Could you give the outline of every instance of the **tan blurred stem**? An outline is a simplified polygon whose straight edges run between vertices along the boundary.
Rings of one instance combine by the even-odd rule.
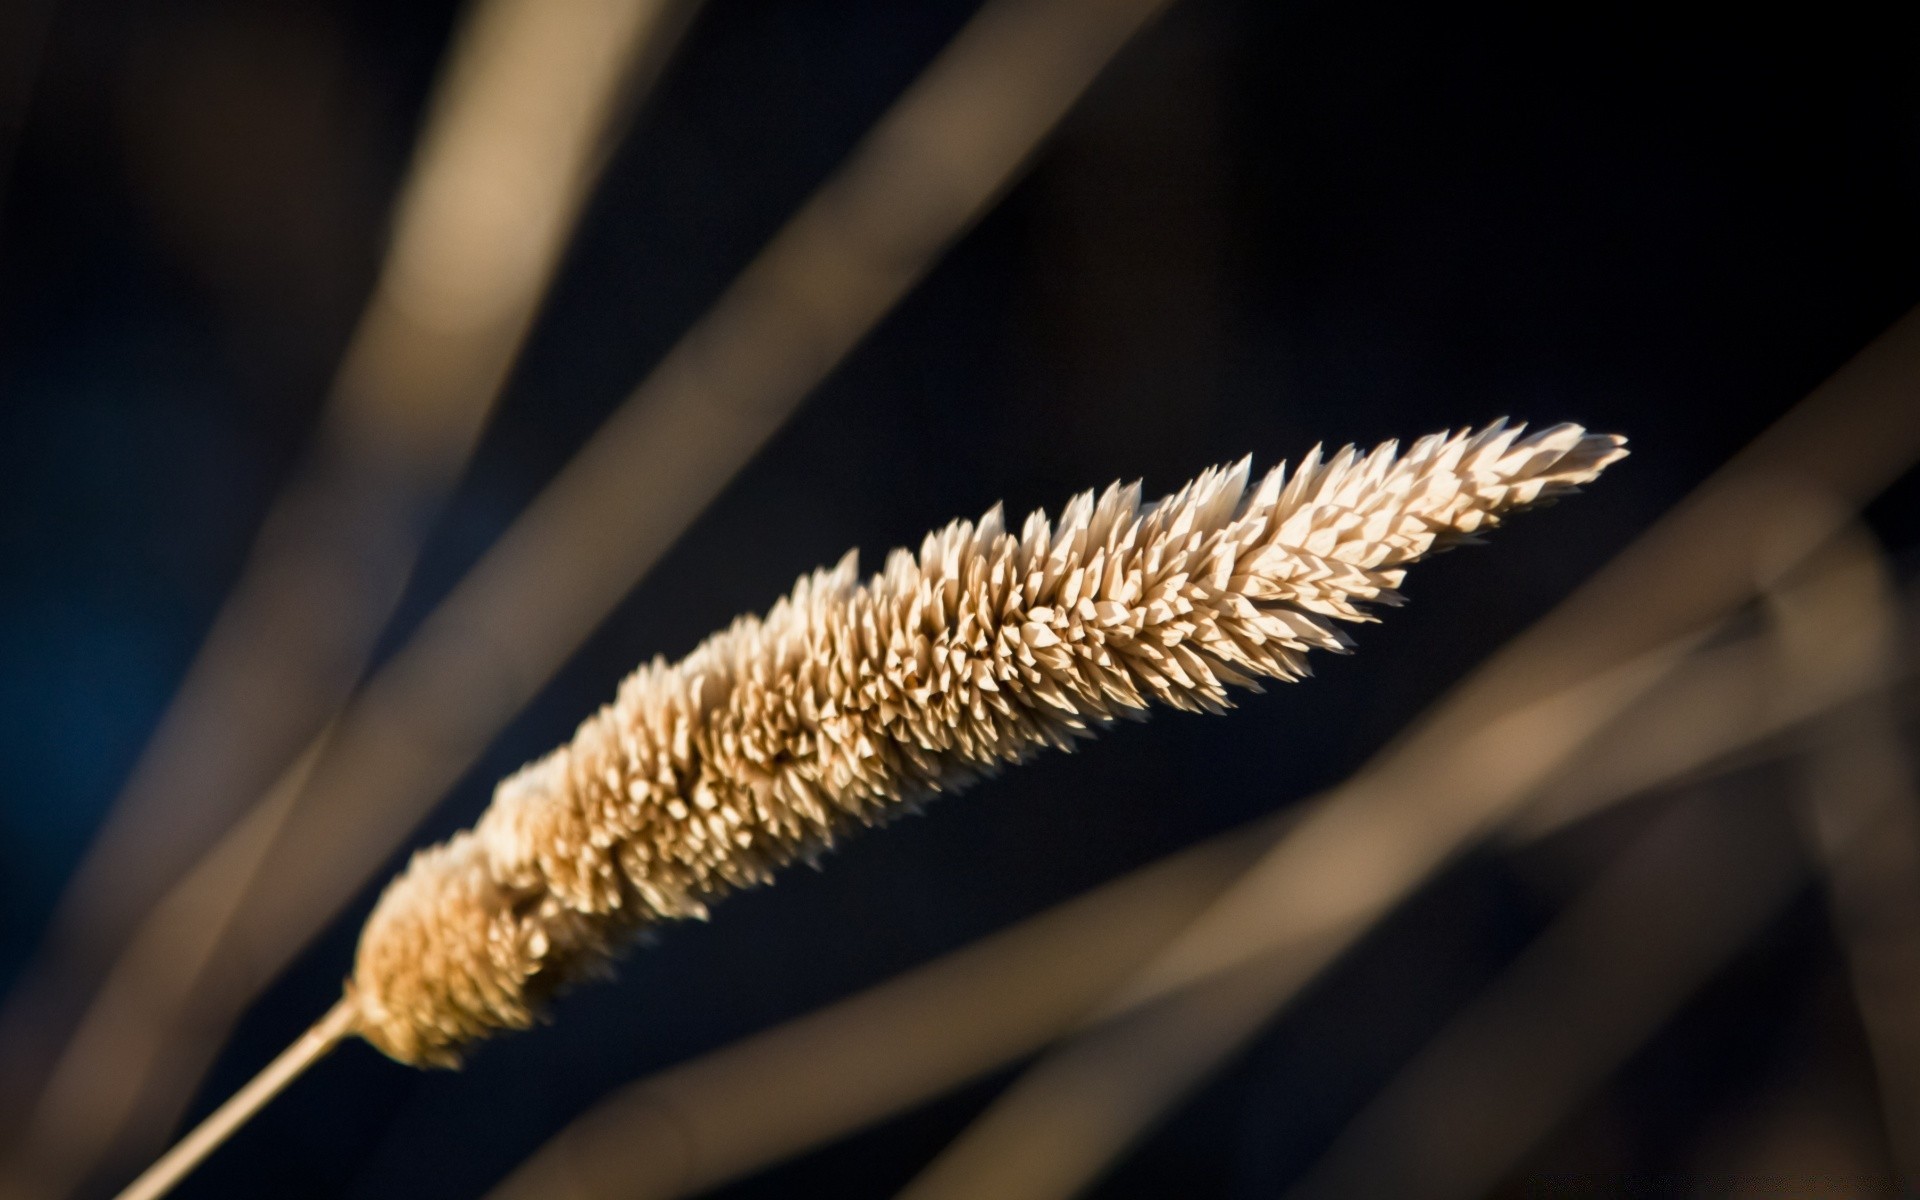
[[[1023,1200],[1077,1195],[1166,1111],[1272,1020],[1279,1006],[1304,988],[1405,895],[1356,905],[1354,892],[1382,886],[1379,874],[1405,869],[1407,840],[1434,832],[1421,824],[1406,832],[1391,827],[1412,814],[1369,812],[1362,804],[1379,802],[1362,777],[1304,806],[1300,823],[1261,858],[1265,864],[1332,808],[1349,819],[1333,827],[1351,840],[1321,847],[1340,856],[1320,883],[1347,892],[1311,912],[1286,912],[1284,936],[1266,928],[1255,951],[1224,956],[1175,987],[1141,989],[1138,974],[1100,1004],[1079,1032],[1030,1068],[899,1194],[912,1200],[988,1195]],[[1603,673],[1560,695],[1545,698],[1467,736],[1460,753],[1472,761],[1486,763],[1504,750],[1525,757],[1530,769],[1507,784],[1514,802],[1555,770],[1627,704],[1645,695],[1673,670],[1694,639],[1688,638]],[[1157,948],[1148,971],[1194,926]],[[1245,885],[1245,874],[1225,894]]]
[[[1831,916],[1845,951],[1853,992],[1873,1056],[1888,1144],[1905,1188],[1920,1184],[1920,801],[1911,760],[1888,692],[1897,664],[1904,661],[1902,613],[1878,550],[1864,531],[1854,531],[1825,554],[1809,578],[1777,591],[1771,599],[1781,647],[1782,691],[1834,695],[1865,690],[1874,702],[1850,707],[1818,722],[1817,739],[1805,760],[1806,797],[1803,828],[1823,868]]]
[[[790,1154],[852,1132],[860,1124],[938,1094],[969,1076],[918,1064],[904,1046],[866,1045],[864,1022],[842,1022],[839,1017],[877,1002],[877,992],[865,994],[617,1093],[543,1148],[496,1196],[613,1196],[633,1177],[637,1195],[680,1196],[771,1162],[758,1130],[782,1127]],[[1853,463],[1856,504],[1899,474],[1905,450],[1920,438],[1910,411],[1891,423],[1892,440],[1877,438],[1888,410],[1920,374],[1915,317],[1911,314],[1696,494],[1681,511],[1699,513],[1661,534],[1667,544],[1628,552],[1629,574],[1600,594],[1603,601],[1632,604],[1631,585],[1655,582],[1664,565],[1704,541],[1706,567],[1731,574],[1731,580],[1694,580],[1691,569],[1678,570],[1673,582],[1703,625],[1751,595],[1753,573],[1719,553],[1714,541],[1719,520],[1740,521],[1740,497],[1778,470],[1787,450],[1817,427],[1806,465],[1815,477],[1847,474]],[[1332,924],[1316,932],[1295,922],[1292,942],[1254,959],[1226,985],[1196,1002],[1231,1010],[1255,990],[1268,1012],[1325,960],[1351,931]],[[1621,705],[1598,703],[1610,689],[1616,700],[1665,676],[1663,661],[1702,637],[1695,627],[1621,671],[1612,688],[1575,688],[1572,695],[1549,697],[1540,710],[1585,716],[1588,735],[1620,715]],[[807,1097],[839,1060],[866,1062],[870,1057],[906,1063],[911,1087],[893,1077],[882,1095],[864,1098],[858,1079],[834,1081],[858,1097],[862,1121],[836,1121],[831,1105],[819,1120],[809,1120]],[[1743,712],[1755,709],[1744,693],[1758,678],[1750,645],[1715,651],[1704,680],[1683,669],[1674,683],[1681,694],[1733,697]],[[1691,725],[1698,738],[1690,755],[1684,740],[1663,748],[1668,771],[1695,771],[1750,742],[1720,723]],[[1767,546],[1762,522],[1786,506],[1778,502],[1746,510],[1755,523],[1726,531]],[[669,1167],[647,1168],[621,1146],[677,1146]],[[1765,565],[1775,576],[1821,534],[1816,524]],[[1156,1103],[1116,1118],[1106,1144],[1121,1147],[1131,1139],[1126,1120],[1149,1121]],[[919,1028],[903,996],[877,1010],[891,1027]],[[978,1070],[1003,1065],[1067,1028],[1063,1025],[1029,1041],[1008,1043],[1005,1057]],[[1239,1043],[1229,1036],[1209,1054],[1189,1054],[1189,1069],[1200,1072]],[[665,1095],[654,1085],[683,1073],[707,1082],[700,1088]],[[810,1030],[815,1022],[841,1031],[841,1045],[818,1045]],[[1589,621],[1606,619],[1578,596],[1566,610]],[[1752,738],[1775,736],[1783,727],[1768,720],[1751,727]],[[982,1020],[992,1020],[993,986],[981,988]],[[1621,778],[1624,787],[1643,788],[1660,782],[1642,775]],[[756,1114],[749,1122],[730,1121],[736,1104]],[[1585,735],[1573,730],[1565,742],[1577,747]],[[526,1180],[540,1180],[549,1193],[530,1190]],[[1232,1022],[1210,1017],[1206,1024],[1225,1029]],[[1563,637],[1583,633],[1577,619]],[[812,1052],[803,1059],[792,1053],[801,1044]],[[1671,611],[1665,623],[1684,625]],[[1588,812],[1600,802],[1589,794]]]
[[[1354,1123],[1295,1192],[1302,1197],[1380,1195],[1466,1197],[1485,1193],[1789,898],[1800,872],[1782,846],[1752,855],[1754,813],[1749,809],[1681,853],[1644,846],[1669,864],[1658,873],[1629,860],[1439,1036]],[[1632,757],[1663,718],[1678,721],[1654,745],[1653,760],[1582,791],[1587,815],[1626,793],[1671,782],[1757,738],[1794,731],[1793,751],[1812,743],[1813,763],[1851,748],[1874,753],[1841,776],[1826,774],[1819,796],[1842,812],[1826,821],[1826,843],[1856,859],[1850,906],[1836,897],[1838,913],[1858,913],[1850,958],[1872,966],[1856,970],[1896,1151],[1909,1128],[1916,1065],[1914,968],[1920,954],[1912,924],[1916,890],[1912,796],[1884,689],[1896,670],[1891,625],[1897,610],[1871,547],[1846,534],[1812,566],[1813,581],[1781,592],[1788,655],[1768,636],[1699,654],[1577,763]],[[1121,1134],[1144,1127],[1166,1101],[1197,1081],[1190,1058],[1152,1072],[1153,1044],[1181,1036],[1178,998],[1164,1028],[1151,1026],[1132,1043],[1075,1046],[1012,1102],[997,1107],[974,1135],[944,1158],[942,1171],[909,1195],[1065,1195],[1089,1178],[1088,1167],[1125,1149]],[[1236,1045],[1235,1031],[1257,1031],[1262,1013],[1251,1005],[1235,1013],[1194,1018],[1188,1053]],[[1684,719],[1689,705],[1724,702],[1736,718]],[[1558,820],[1521,827],[1535,835],[1563,827]],[[1716,861],[1732,843],[1736,861]],[[1089,1121],[1087,1104],[1107,1118]]]
[[[915,1105],[940,1088],[992,1071],[1051,1039],[1205,905],[1279,833],[1285,819],[1269,819],[1167,858],[840,1003],[619,1090],[549,1143],[491,1194],[493,1200],[651,1200],[695,1194]]]
[[[1508,969],[1423,1049],[1345,1131],[1288,1195],[1300,1199],[1374,1195],[1460,1200],[1489,1194],[1525,1156],[1799,892],[1808,874],[1785,823],[1743,797],[1684,801],[1613,865]]]
[[[1117,1004],[1163,993],[1294,936],[1296,929],[1380,916],[1461,849],[1516,812],[1598,726],[1626,711],[1658,676],[1602,694],[1590,690],[1610,672],[1664,645],[1702,634],[1798,564],[1920,456],[1920,406],[1909,402],[1920,381],[1920,310],[1912,311],[1731,460],[1546,617],[1491,657],[1329,799],[1119,997]],[[1538,698],[1584,696],[1591,707],[1555,710]]]
[[[1524,844],[1574,826],[1624,798],[1683,783],[1688,772],[1717,769],[1725,758],[1744,753],[1772,753],[1769,743],[1829,707],[1811,697],[1791,712],[1771,690],[1778,666],[1765,639],[1749,637],[1695,651],[1672,677],[1618,716],[1603,732],[1575,754],[1497,834],[1504,843]]]
[[[1499,833],[1504,842],[1525,843],[1541,839],[1584,820],[1626,796],[1684,784],[1689,772],[1726,770],[1732,758],[1776,755],[1782,738],[1805,740],[1805,726],[1812,719],[1832,719],[1836,708],[1859,708],[1878,689],[1912,688],[1911,664],[1882,680],[1834,688],[1779,687],[1780,658],[1765,639],[1747,638],[1696,651],[1681,670],[1625,713],[1568,763]]]
[[[1439,1198],[1483,1194],[1653,1031],[1744,940],[1741,934],[1787,898],[1774,872],[1742,881],[1729,873],[1724,851],[1748,835],[1758,815],[1750,807],[1697,849],[1694,866],[1676,861],[1670,877],[1618,878],[1618,888],[1643,888],[1608,907],[1585,902],[1564,918],[1509,972],[1449,1025],[1351,1125],[1293,1193],[1299,1197],[1414,1194]],[[1908,1151],[1916,1065],[1914,969],[1920,960],[1912,913],[1920,892],[1913,794],[1884,690],[1894,672],[1898,608],[1875,546],[1858,530],[1848,530],[1769,596],[1774,625],[1766,638],[1773,686],[1755,686],[1754,697],[1796,717],[1819,713],[1804,733],[1810,771],[1812,845],[1824,861],[1874,1052],[1896,1158]]]
[[[541,300],[625,101],[658,64],[664,44],[692,10],[686,0],[484,0],[469,13],[454,43],[398,205],[396,230],[385,266],[327,401],[314,461],[274,505],[243,574],[132,777],[61,901],[41,955],[0,1016],[0,1056],[10,1065],[0,1111],[19,1115],[50,1051],[59,1047],[85,992],[107,975],[109,988],[166,989],[187,967],[163,966],[152,979],[153,948],[129,947],[134,930],[217,835],[345,699],[414,562],[418,533],[465,462]],[[75,1147],[103,1144],[101,1127],[62,1128],[74,1088],[124,1089],[122,1062],[92,1058],[82,1038],[57,1061],[55,1095],[43,1095],[30,1119],[28,1141],[13,1147],[0,1171],[0,1195],[59,1194],[92,1165]],[[86,1017],[96,1028],[117,1003],[105,995]],[[266,788],[277,805],[291,774]],[[165,942],[148,919],[138,937]]]
[[[52,1049],[137,923],[345,701],[413,566],[421,531],[466,461],[530,324],[639,67],[657,61],[661,32],[685,20],[682,0],[484,0],[471,10],[457,35],[397,206],[396,228],[383,270],[325,404],[313,457],[270,510],[241,577],[131,777],[58,905],[41,953],[0,1017],[0,1059],[11,1067],[0,1092],[0,1112],[17,1121]],[[48,1148],[16,1147],[8,1177]]]
[[[1314,948],[1304,968],[1278,974],[1266,1004],[1268,1015],[1450,860],[1518,810],[1595,732],[1644,696],[1663,672],[1632,668],[1664,644],[1699,636],[1791,569],[1839,530],[1857,507],[1897,477],[1920,451],[1920,408],[1909,401],[1920,380],[1920,309],[1909,314],[1751,444],[1547,617],[1493,656],[1347,784],[1314,801],[1299,825],[1101,1009],[1097,1017],[1115,1015],[1266,960],[1290,946]],[[1001,1107],[1020,1112],[1028,1093],[1059,1088],[1046,1058],[1002,1097],[952,1149],[989,1194],[1071,1195],[1086,1186],[1172,1102],[1219,1066],[1262,1023],[1249,1018],[1152,1080],[1137,1080],[1144,1093],[1099,1132],[1104,1158],[1090,1152],[1040,1192],[1020,1171],[1014,1143],[1031,1131],[998,1119]],[[1123,1087],[1128,1079],[1118,1071],[1076,1093],[1091,1104],[1090,1088]],[[923,1178],[951,1177],[939,1158]]]
[[[1100,897],[1134,885],[1132,876],[893,981],[615,1092],[545,1146],[494,1194],[494,1200],[555,1196],[575,1200],[620,1196],[663,1197],[691,1195],[855,1131],[1031,1053],[1078,1024],[1113,976],[1111,962],[1086,948],[1118,937],[1135,965],[1164,945],[1183,919],[1143,889],[1124,905]],[[1683,660],[1647,699],[1657,711],[1671,711],[1667,696],[1729,704],[1735,712],[1754,713],[1772,678],[1761,670],[1774,654],[1768,638],[1750,636]],[[1268,995],[1292,959],[1314,957],[1312,944],[1279,951],[1181,1010],[1200,1015],[1160,1037],[1141,1021],[1128,1020],[1097,1034],[1107,1046],[1141,1036],[1192,1050],[1193,1028],[1226,1030],[1235,1004],[1250,1005],[1249,990]],[[1668,739],[1661,758],[1674,777],[1696,776],[1795,728],[1756,719],[1742,737],[1719,722],[1693,727],[1696,740]],[[1640,731],[1636,722],[1609,727],[1595,743],[1606,754],[1630,754]],[[1270,846],[1283,827],[1264,822],[1237,835],[1247,856]],[[1588,798],[1587,813],[1672,779],[1633,776],[1630,789]],[[1177,898],[1184,911],[1228,886],[1224,874]],[[1072,1091],[1106,1111],[1125,1097],[1107,1087]],[[1036,1011],[1033,996],[1053,998]],[[1164,869],[1173,858],[1140,873]]]
[[[1839,690],[1777,687],[1781,664],[1769,638],[1751,637],[1695,651],[1682,669],[1626,712],[1568,762],[1500,831],[1501,840],[1518,845],[1544,838],[1589,818],[1624,797],[1685,784],[1690,773],[1725,770],[1730,758],[1777,755],[1781,739],[1803,736],[1807,723],[1862,699],[1867,684]]]
[[[1098,72],[1164,6],[1164,0],[991,0],[383,670],[375,675],[341,719],[279,837],[250,880],[226,879],[205,863],[183,887],[220,891],[230,914],[230,927],[203,961],[155,965],[165,976],[142,985],[159,998],[140,1022],[165,1040],[171,1060],[145,1067],[131,1083],[106,1085],[122,1068],[109,1058],[76,1069],[104,1086],[126,1086],[133,1094],[121,1142],[133,1148],[151,1144],[175,1118],[214,1043],[268,978],[277,973],[364,882],[493,735],[544,682],[804,398],[925,272],[945,248],[991,206]]]

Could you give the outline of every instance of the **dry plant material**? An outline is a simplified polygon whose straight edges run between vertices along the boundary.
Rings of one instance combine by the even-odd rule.
[[[643,929],[664,919],[706,915],[708,902],[832,844],[835,837],[1024,760],[1047,745],[1064,749],[1120,718],[1142,719],[1154,701],[1189,710],[1225,711],[1230,688],[1304,677],[1309,649],[1349,650],[1340,622],[1369,621],[1368,605],[1397,603],[1405,565],[1496,525],[1503,514],[1578,487],[1625,454],[1623,439],[1563,424],[1526,437],[1501,421],[1478,432],[1430,435],[1401,455],[1393,442],[1362,455],[1350,446],[1324,461],[1317,448],[1290,474],[1283,463],[1251,487],[1248,461],[1206,472],[1171,497],[1143,504],[1138,484],[1077,495],[1054,523],[1037,511],[1013,534],[998,509],[927,536],[917,555],[896,549],[880,573],[860,583],[854,554],[805,578],[764,617],[743,617],[675,664],[657,658],[624,680],[614,701],[584,722],[572,741],[503,781],[476,827],[415,855],[367,920],[348,993],[356,1031],[393,1058],[416,1065],[455,1065],[466,1046],[495,1030],[528,1027],[554,989],[599,967]]]

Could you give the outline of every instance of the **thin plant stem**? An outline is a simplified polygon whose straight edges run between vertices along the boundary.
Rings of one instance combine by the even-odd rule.
[[[343,997],[320,1019],[252,1079],[183,1138],[117,1196],[115,1200],[159,1200],[301,1074],[355,1031],[358,1014],[351,998]]]

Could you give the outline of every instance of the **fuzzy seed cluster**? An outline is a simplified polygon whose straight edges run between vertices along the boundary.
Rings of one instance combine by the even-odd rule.
[[[1402,455],[1394,443],[1322,457],[1316,448],[1290,475],[1284,464],[1252,484],[1247,461],[1207,472],[1170,497],[1143,504],[1138,484],[1077,495],[1053,523],[1037,511],[1014,533],[997,508],[927,536],[917,555],[896,549],[880,573],[860,583],[854,554],[803,579],[763,617],[743,617],[674,664],[658,659],[637,669],[567,743],[504,781],[476,827],[415,855],[366,922],[350,987],[363,1035],[396,1060],[451,1066],[469,1043],[495,1030],[529,1026],[552,989],[601,966],[646,925],[705,914],[708,902],[831,844],[836,835],[1055,747],[1065,749],[1119,718],[1141,718],[1155,702],[1187,710],[1225,711],[1231,689],[1305,676],[1307,651],[1348,649],[1340,623],[1370,620],[1367,605],[1395,604],[1406,564],[1496,524],[1502,514],[1579,486],[1625,453],[1622,439],[1565,424],[1527,436],[1502,422],[1479,431],[1424,437]]]

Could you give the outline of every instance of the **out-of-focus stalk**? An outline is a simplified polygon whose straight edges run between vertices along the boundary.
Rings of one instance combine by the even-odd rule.
[[[116,1046],[134,1024],[143,1043],[167,1047],[167,1060],[106,1077],[86,1139],[99,1144],[124,1125],[129,1157],[160,1140],[232,1021],[263,985],[321,928],[469,763],[820,381],[1003,192],[1075,101],[1126,42],[1164,8],[1167,0],[992,0],[969,23],[787,225],[339,717],[306,782],[284,806],[277,788],[156,907],[88,1013],[90,1055]],[[191,954],[164,953],[184,932]]]
[[[1602,727],[1655,687],[1665,670],[1634,672],[1635,658],[1704,634],[1739,605],[1782,580],[1920,455],[1920,409],[1909,401],[1920,380],[1920,310],[1914,310],[1770,428],[1552,613],[1485,663],[1347,784],[1311,803],[1300,824],[1107,1004],[1099,1015],[1117,1015],[1212,981],[1255,980],[1276,957],[1283,966],[1267,979],[1264,1009],[1243,992],[1231,996],[1231,1008],[1154,1072],[1085,1072],[1071,1089],[1058,1080],[1081,1069],[1068,1044],[1016,1083],[953,1147],[954,1167],[937,1159],[925,1176],[1008,1195],[1067,1196],[1083,1188],[1171,1104],[1221,1063],[1327,965],[1452,858],[1509,818]],[[1083,1102],[1108,1117],[1077,1137],[1084,1154],[1038,1181],[1020,1176],[1018,1148],[1043,1130],[1045,1118],[1074,1123]],[[1047,1104],[1029,1106],[1029,1093],[1048,1095]],[[1022,1121],[1002,1120],[1002,1112],[1025,1112]],[[1117,1090],[1138,1087],[1128,1104]]]
[[[1864,699],[1817,722],[1805,760],[1804,832],[1821,866],[1832,920],[1845,953],[1854,997],[1873,1057],[1887,1141],[1905,1188],[1920,1184],[1920,792],[1890,690],[1907,656],[1901,604],[1879,550],[1865,530],[1852,530],[1821,557],[1816,570],[1770,597],[1780,648],[1780,691],[1784,696],[1864,694]]]
[[[169,995],[174,962],[193,964],[205,929],[155,925],[163,896],[261,794],[280,812],[306,770],[285,765],[318,753],[321,729],[346,700],[411,571],[423,531],[466,462],[530,327],[619,118],[693,8],[686,0],[480,0],[458,31],[397,205],[395,232],[380,276],[328,397],[310,459],[269,512],[243,573],[100,834],[65,892],[38,958],[0,1016],[0,1111],[24,1122],[0,1167],[0,1195],[60,1195],[92,1169],[131,1115],[141,1076],[158,1051],[144,1041],[169,1032],[123,1010],[115,995]],[[217,857],[243,881],[252,868],[230,852]]]

